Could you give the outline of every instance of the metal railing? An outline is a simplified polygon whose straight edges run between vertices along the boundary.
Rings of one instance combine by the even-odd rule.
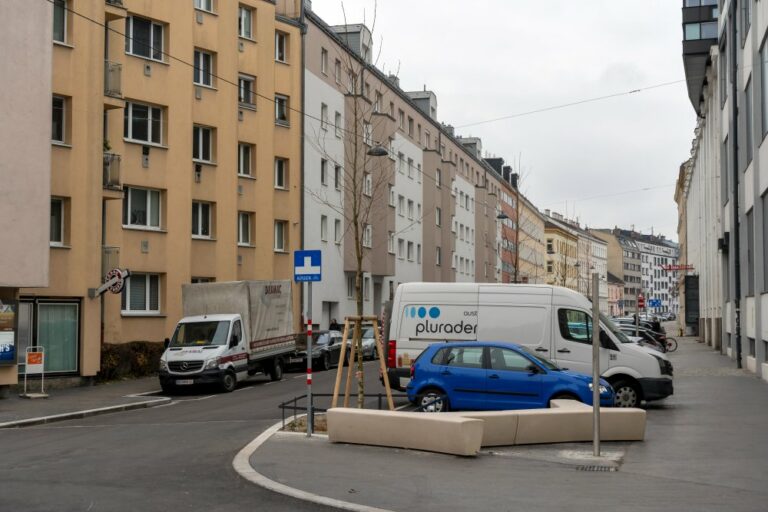
[[[299,402],[306,399],[307,395],[300,395],[278,405],[282,412],[282,428],[285,429],[286,410],[292,411],[293,415],[300,413],[307,413],[307,405],[298,405]],[[319,407],[315,405],[315,398],[332,398],[334,394],[322,394],[312,393],[312,424],[315,424],[314,417],[316,413],[323,413],[327,412],[327,408]],[[365,394],[364,398],[376,398],[376,404],[378,411],[387,408],[386,393],[379,393],[377,394]],[[406,394],[393,394],[392,398],[407,398]],[[357,395],[352,396],[356,399]]]
[[[110,153],[103,153],[103,187],[106,189],[121,190],[120,169],[121,155]]]
[[[106,0],[106,4],[112,5],[114,6],[123,7],[123,0]]]
[[[105,61],[104,74],[104,94],[111,97],[122,98],[121,79],[121,72],[122,66],[121,64],[108,61]]]

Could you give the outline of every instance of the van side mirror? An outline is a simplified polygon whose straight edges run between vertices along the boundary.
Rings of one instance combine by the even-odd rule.
[[[170,339],[166,337],[164,340],[164,349],[168,349],[168,348],[170,344]]]
[[[238,345],[239,341],[238,337],[236,335],[232,335],[230,339],[229,347],[232,348],[236,347]]]

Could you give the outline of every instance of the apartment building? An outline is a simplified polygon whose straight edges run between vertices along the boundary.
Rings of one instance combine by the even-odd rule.
[[[50,284],[46,289],[22,288],[21,299],[33,326],[50,314],[56,331],[56,357],[47,368],[52,374],[92,376],[99,370],[101,342],[159,341],[172,334],[173,325],[181,315],[181,285],[192,282],[292,278],[292,251],[300,243],[301,137],[301,45],[297,3],[250,0],[234,3],[209,0],[109,0],[101,3],[65,0],[53,4],[52,85]],[[130,269],[131,274],[120,294],[94,295],[110,268]],[[43,342],[44,331],[32,329],[22,343]]]
[[[546,266],[546,284],[562,286],[575,291],[579,290],[578,255],[578,236],[570,229],[565,226],[563,215],[545,210],[545,233],[547,257]]]
[[[624,316],[625,312],[623,301],[623,294],[624,284],[622,280],[610,272],[607,273],[608,295],[609,314],[612,316]]]
[[[0,398],[8,393],[8,386],[17,383],[19,363],[24,368],[27,332],[33,327],[29,320],[30,309],[25,307],[23,316],[19,308],[19,289],[26,287],[46,287],[49,281],[49,217],[51,206],[50,125],[52,34],[53,7],[49,2],[28,2],[24,0],[9,0],[3,4],[3,15],[13,23],[6,23],[0,35],[0,45],[7,54],[18,57],[4,59],[4,72],[0,78],[0,102],[3,106],[3,121],[0,125],[0,151],[3,157],[0,167],[0,213],[4,226],[0,233],[0,351]],[[56,322],[57,305],[39,303],[39,341],[50,357],[55,358],[55,341],[51,328]]]
[[[402,91],[397,77],[385,75],[372,63],[373,37],[368,28],[360,24],[329,26],[309,8],[306,12],[305,61],[304,190],[304,248],[319,248],[323,253],[324,283],[313,290],[312,320],[322,328],[332,320],[356,313],[358,257],[362,271],[359,285],[363,298],[362,314],[379,314],[384,303],[392,298],[398,283],[413,281],[495,281],[495,239],[498,184],[491,169],[480,159],[477,147],[456,137],[450,127],[437,122],[437,97],[432,91]]]
[[[698,308],[701,315],[700,332],[706,341],[738,361],[740,365],[768,380],[768,209],[768,145],[763,144],[768,128],[768,46],[768,5],[754,0],[699,0],[684,0],[682,7],[684,39],[682,45],[687,87],[693,108],[699,118],[691,155],[678,181],[679,204],[685,202],[686,259],[698,275]],[[685,321],[693,320],[689,295]],[[721,314],[722,328],[717,324]],[[718,341],[717,331],[723,339]]]
[[[607,243],[607,271],[613,274],[624,283],[623,296],[623,307],[625,313],[632,313],[636,311],[637,305],[637,296],[642,293],[642,269],[640,252],[635,241],[617,228],[612,229],[589,229],[590,234]]]
[[[659,237],[651,235],[632,234],[641,253],[641,266],[642,282],[646,303],[646,311],[653,313],[669,312],[678,313],[678,296],[676,287],[677,279],[678,254],[679,250],[677,244],[667,240],[663,236]]]
[[[518,193],[519,207],[519,222],[517,250],[519,255],[518,262],[519,275],[517,281],[523,283],[541,284],[545,283],[546,261],[545,238],[545,216],[522,193]]]

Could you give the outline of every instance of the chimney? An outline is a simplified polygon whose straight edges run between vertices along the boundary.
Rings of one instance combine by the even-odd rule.
[[[510,183],[515,190],[517,190],[518,189],[519,175],[518,173],[511,173],[510,176]]]
[[[547,217],[551,217],[550,212],[550,210],[549,209],[545,209],[544,212]]]
[[[395,87],[399,89],[400,87],[400,81],[398,76],[394,74],[389,74],[387,78]]]
[[[446,132],[452,137],[456,136],[455,135],[455,131],[453,126],[449,124],[444,124],[442,125]]]

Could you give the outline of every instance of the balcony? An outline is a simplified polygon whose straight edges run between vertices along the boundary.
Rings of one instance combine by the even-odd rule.
[[[121,76],[122,64],[106,61],[105,60],[104,77],[104,95],[122,99],[121,80]]]
[[[105,0],[105,20],[108,24],[111,20],[112,21],[125,18],[127,12],[123,4],[123,0]]]
[[[104,277],[110,269],[119,268],[120,262],[120,248],[112,246],[102,246],[102,252],[101,273]]]
[[[120,155],[109,153],[103,153],[103,189],[110,191],[115,191],[121,193],[115,198],[122,199],[122,187],[120,177],[120,163],[121,159]]]

